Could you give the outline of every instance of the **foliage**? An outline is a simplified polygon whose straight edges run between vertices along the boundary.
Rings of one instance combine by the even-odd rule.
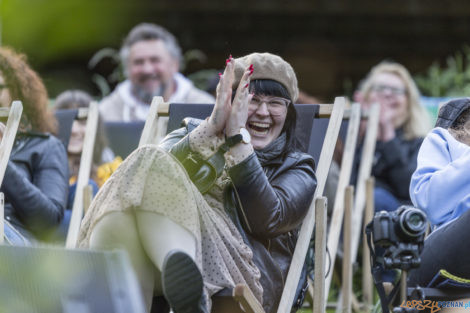
[[[447,57],[446,66],[441,68],[438,62],[434,62],[428,69],[426,74],[418,75],[415,78],[418,86],[423,94],[424,95],[434,97],[450,97],[466,95],[470,94],[470,47],[464,46],[461,51],[457,51],[454,55]]]

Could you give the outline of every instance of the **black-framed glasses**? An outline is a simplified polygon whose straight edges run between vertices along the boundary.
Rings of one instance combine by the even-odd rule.
[[[261,97],[254,95],[251,100],[249,104],[249,109],[252,110],[256,110],[260,107],[262,103],[266,103],[268,111],[273,115],[279,115],[284,114],[287,110],[288,105],[290,104],[290,100],[284,98],[276,97]]]

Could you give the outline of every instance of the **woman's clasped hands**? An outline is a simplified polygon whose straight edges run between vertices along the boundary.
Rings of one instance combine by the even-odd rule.
[[[229,137],[238,134],[241,128],[245,127],[248,117],[248,107],[253,95],[249,91],[250,77],[254,70],[252,63],[245,71],[236,90],[235,96],[232,101],[232,87],[234,80],[234,76],[235,67],[234,60],[231,55],[226,61],[226,67],[223,74],[219,74],[220,78],[216,91],[216,100],[214,108],[209,119],[209,124],[211,124],[216,135]]]

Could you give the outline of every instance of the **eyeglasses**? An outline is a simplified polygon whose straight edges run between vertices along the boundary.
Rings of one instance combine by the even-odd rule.
[[[287,110],[288,105],[290,104],[290,100],[283,98],[276,97],[262,98],[258,96],[254,95],[256,96],[253,96],[249,104],[249,109],[253,111],[258,110],[262,103],[266,103],[268,111],[273,115],[280,115],[284,114]]]
[[[406,90],[405,88],[401,88],[393,87],[387,85],[377,84],[379,85],[374,85],[371,90],[375,92],[383,94],[388,91],[389,92],[394,95],[399,96],[404,95],[406,94]]]

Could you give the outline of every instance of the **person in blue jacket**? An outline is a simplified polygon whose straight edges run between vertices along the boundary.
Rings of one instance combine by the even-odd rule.
[[[425,245],[421,256],[422,262],[419,268],[413,271],[410,276],[411,285],[429,286],[439,275],[441,270],[445,270],[450,274],[464,278],[470,278],[470,241],[466,239],[470,232],[470,177],[470,98],[463,98],[449,101],[441,107],[435,127],[426,137],[420,149],[417,160],[417,168],[412,177],[410,187],[410,196],[414,205],[425,211],[434,230],[425,241]]]

